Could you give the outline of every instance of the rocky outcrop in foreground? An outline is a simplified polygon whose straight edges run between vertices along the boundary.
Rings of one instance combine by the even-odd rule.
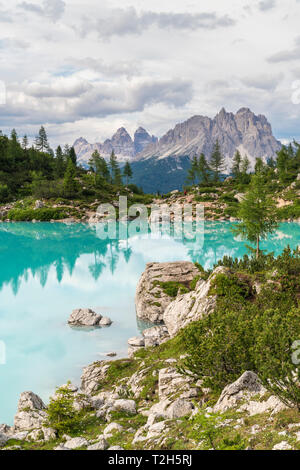
[[[136,311],[138,318],[155,323],[159,323],[163,322],[163,315],[166,308],[174,299],[166,293],[162,285],[168,283],[178,283],[188,287],[191,281],[200,273],[194,264],[190,262],[174,262],[172,263],[148,263],[146,269],[142,275],[137,287],[135,301]]]
[[[136,310],[138,318],[156,323],[163,323],[167,330],[165,333],[173,338],[179,331],[190,323],[199,320],[213,311],[216,305],[217,296],[209,294],[212,282],[218,274],[230,275],[230,271],[227,268],[221,267],[216,268],[208,280],[202,279],[198,268],[192,262],[177,262],[173,263],[149,263],[141,277],[136,292]],[[172,283],[177,283],[183,286],[187,292],[182,295],[179,287],[176,297],[168,295],[166,287]],[[142,338],[129,340],[129,345],[134,348],[147,347]],[[189,289],[193,280],[195,284],[194,289]],[[157,343],[160,344],[159,338]]]

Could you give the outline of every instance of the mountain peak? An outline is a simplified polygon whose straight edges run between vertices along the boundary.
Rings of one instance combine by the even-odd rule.
[[[149,146],[136,158],[140,160],[154,157],[158,159],[172,157],[176,158],[183,157],[188,157],[192,158],[195,154],[199,155],[202,153],[209,159],[216,141],[219,141],[221,149],[226,161],[226,173],[230,173],[232,165],[232,159],[237,149],[244,155],[247,155],[251,162],[251,166],[254,167],[256,158],[260,157],[266,161],[271,157],[276,158],[276,152],[280,150],[282,144],[273,137],[271,126],[264,115],[260,115],[256,116],[249,108],[243,107],[235,114],[231,112],[227,112],[223,106],[214,119],[202,116],[195,116],[180,124],[177,124],[174,129],[169,130],[159,141],[156,145]]]

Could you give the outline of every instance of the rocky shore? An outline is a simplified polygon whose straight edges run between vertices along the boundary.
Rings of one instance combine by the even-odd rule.
[[[48,410],[42,400],[32,392],[25,392],[21,394],[13,427],[2,425],[0,429],[0,447],[4,450],[40,449],[63,450],[85,449],[90,450],[159,449],[205,449],[205,439],[196,439],[194,431],[200,420],[212,420],[215,429],[231,436],[232,431],[242,433],[249,449],[255,449],[270,445],[275,450],[285,450],[297,448],[300,441],[300,416],[297,410],[290,409],[275,396],[270,394],[263,386],[255,372],[248,371],[232,384],[226,386],[218,397],[212,395],[211,390],[204,387],[202,382],[183,372],[180,367],[186,355],[180,340],[180,332],[190,323],[209,315],[215,308],[218,295],[211,290],[213,280],[220,274],[230,277],[230,270],[219,266],[208,276],[199,267],[187,262],[171,263],[149,263],[138,285],[136,295],[137,317],[158,324],[144,331],[143,336],[129,339],[129,357],[118,361],[98,361],[84,368],[79,387],[69,383],[59,388],[51,399],[59,400],[65,390],[72,396],[72,407],[81,415],[81,428],[69,434],[62,434],[49,425]],[[82,321],[82,311],[77,311],[70,316],[74,322]],[[92,322],[99,323],[99,318],[89,311],[88,315]]]

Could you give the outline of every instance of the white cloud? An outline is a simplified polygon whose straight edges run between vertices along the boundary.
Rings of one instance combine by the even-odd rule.
[[[37,14],[46,18],[50,18],[51,20],[56,21],[61,18],[64,13],[65,9],[65,2],[62,0],[42,0],[42,7],[38,4],[24,1],[17,6],[22,9],[28,12]]]
[[[236,0],[212,0],[207,4],[197,2],[186,4],[177,0],[154,0],[150,3],[143,0],[84,0],[74,0],[67,2],[60,0],[12,0],[6,4],[0,0],[1,35],[0,40],[0,80],[5,82],[7,91],[7,104],[0,107],[0,128],[7,132],[14,127],[22,134],[34,135],[39,124],[45,124],[49,131],[52,145],[67,141],[71,144],[75,138],[84,135],[91,141],[99,141],[111,136],[117,127],[124,126],[131,132],[140,125],[157,135],[161,135],[177,123],[199,113],[213,117],[223,105],[232,112],[246,105],[258,113],[266,114],[273,126],[277,138],[299,137],[300,107],[291,102],[291,84],[300,77],[295,65],[300,53],[298,18],[300,3],[293,0],[243,2]]]
[[[277,2],[275,1],[277,0],[261,0],[258,5],[259,9],[262,11],[267,11],[272,9],[275,8]]]

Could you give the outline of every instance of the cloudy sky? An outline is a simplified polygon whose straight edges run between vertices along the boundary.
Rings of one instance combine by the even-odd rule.
[[[6,104],[0,105],[0,129],[6,132],[15,127],[20,134],[34,135],[41,124],[46,126],[52,145],[71,143],[81,135],[92,142],[101,141],[110,136],[119,126],[125,126],[131,133],[140,125],[159,137],[175,124],[196,114],[203,114],[212,117],[224,106],[226,110],[235,112],[241,107],[250,107],[255,113],[265,114],[271,122],[276,137],[282,139],[300,138],[300,35],[299,28],[300,0],[214,0],[206,1],[152,0],[36,0],[4,2],[0,0],[0,81],[6,85]]]

